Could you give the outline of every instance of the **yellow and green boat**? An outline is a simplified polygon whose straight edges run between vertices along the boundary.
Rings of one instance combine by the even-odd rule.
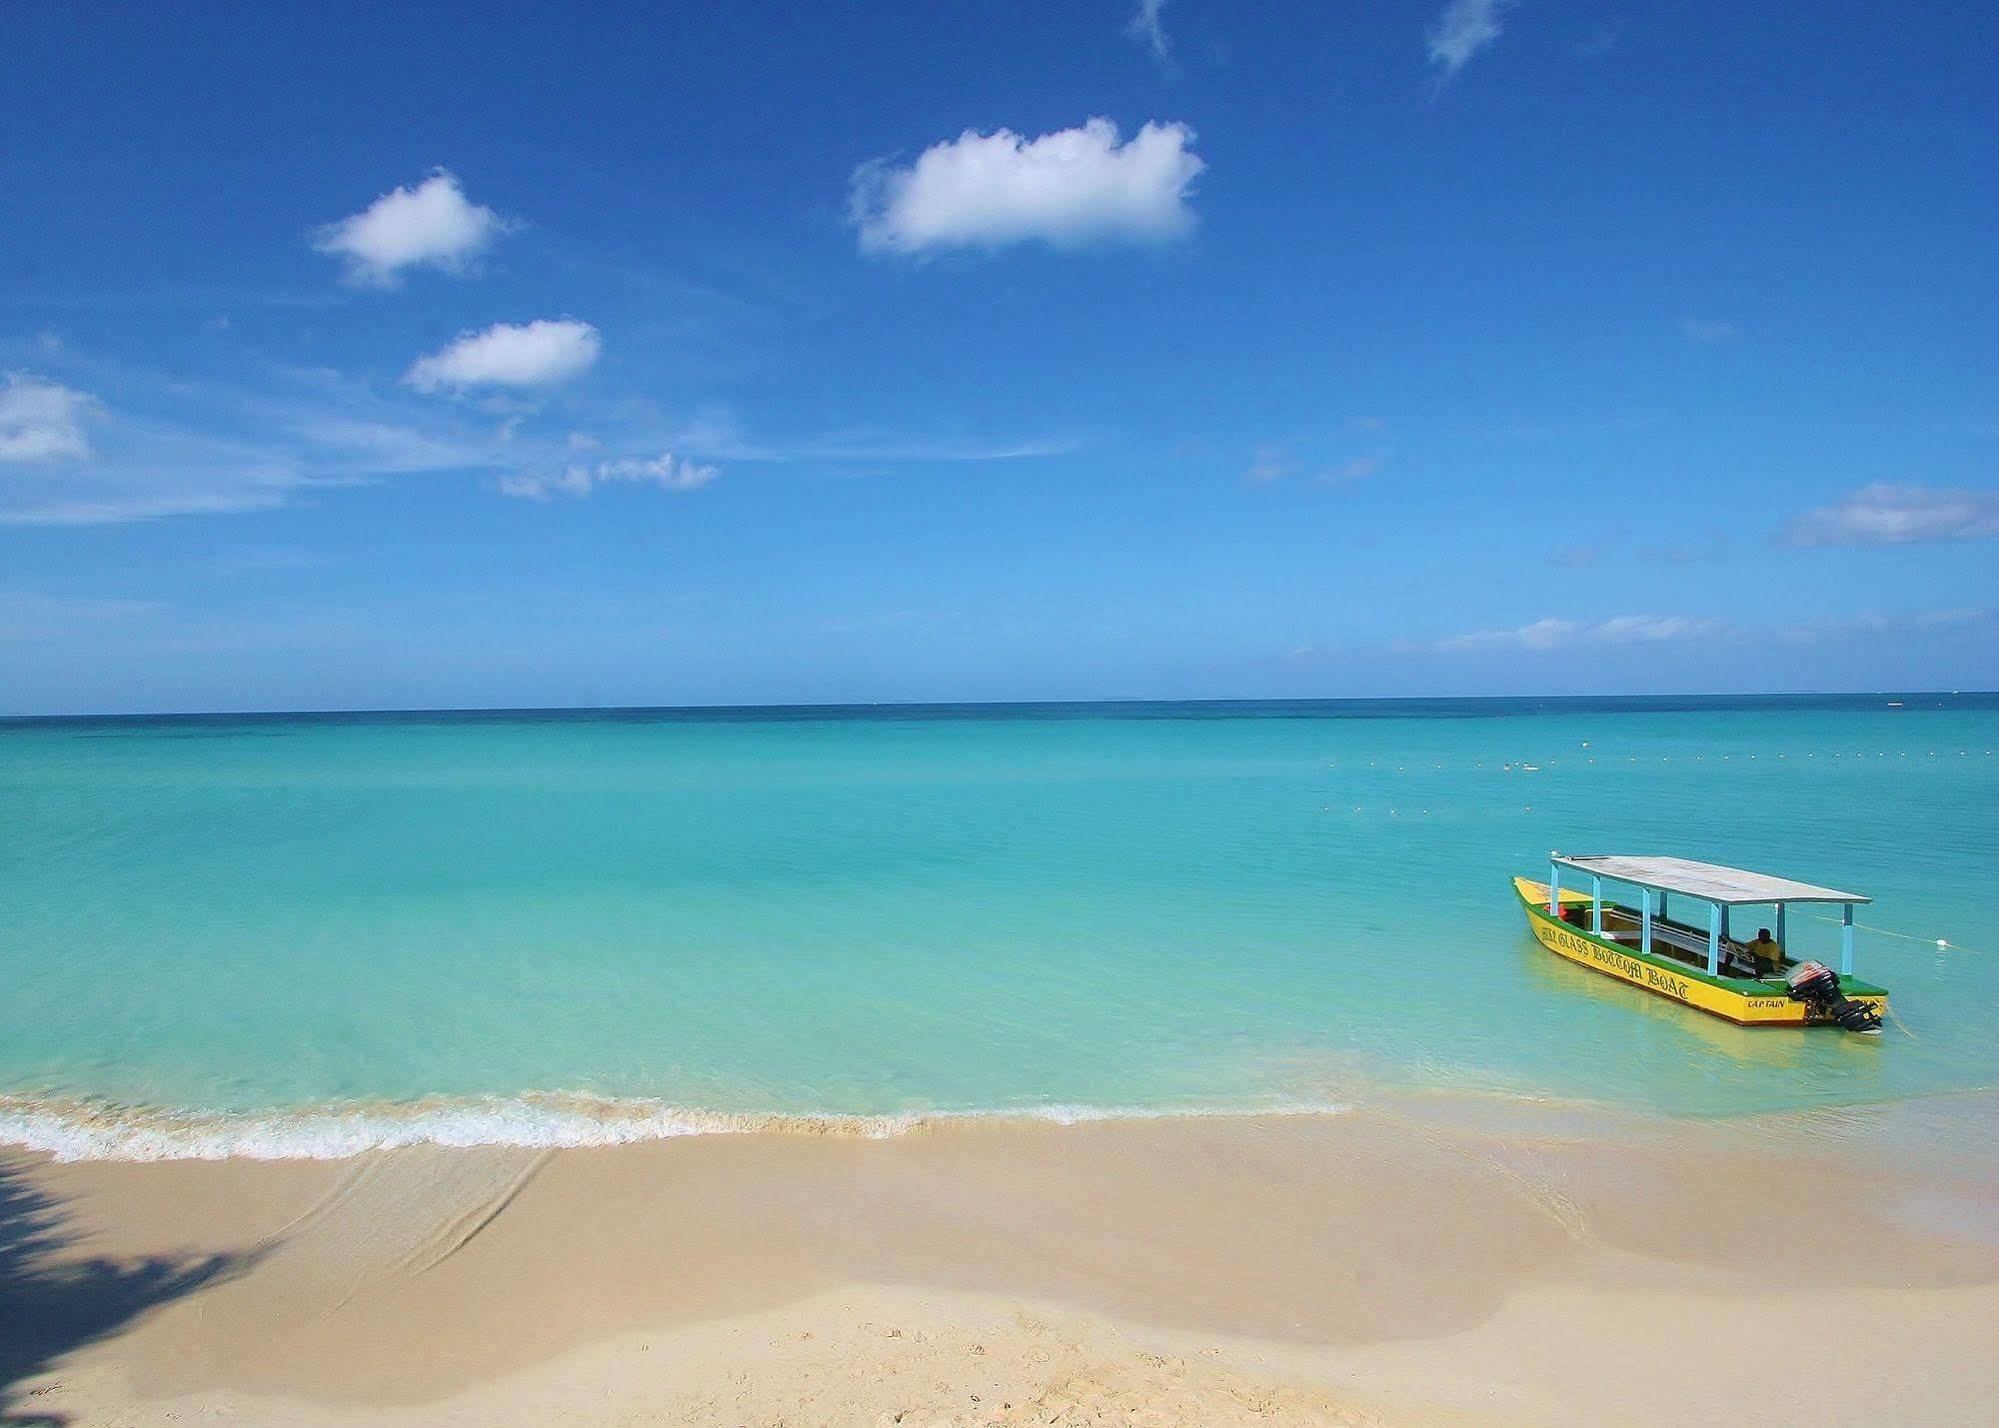
[[[1571,856],[1553,852],[1546,883],[1515,876],[1514,888],[1535,936],[1547,950],[1582,966],[1745,1027],[1835,1025],[1862,1034],[1877,1034],[1889,1003],[1887,990],[1856,978],[1853,969],[1854,906],[1870,902],[1866,896],[1682,858],[1609,855]],[[1800,904],[1837,904],[1842,907],[1840,965],[1837,972],[1819,962],[1794,960],[1786,952],[1788,907]],[[1745,907],[1774,907],[1775,938],[1746,943],[1730,936],[1731,914]],[[1675,897],[1705,907],[1705,925],[1674,916]],[[1631,889],[1637,895],[1624,902],[1606,895],[1606,886]],[[1565,879],[1589,890],[1563,888]]]

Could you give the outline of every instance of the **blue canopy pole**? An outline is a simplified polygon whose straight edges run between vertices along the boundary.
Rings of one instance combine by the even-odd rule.
[[[1661,921],[1669,920],[1669,894],[1662,888],[1659,892],[1658,915]]]
[[[1648,955],[1652,952],[1653,889],[1641,889],[1641,951]]]
[[[1549,893],[1549,913],[1551,917],[1560,917],[1560,866],[1551,860],[1548,885]]]
[[[1842,906],[1841,956],[1840,973],[1844,976],[1852,976],[1854,968],[1854,925],[1853,904],[1845,902]]]
[[[1592,929],[1594,936],[1602,936],[1603,926],[1602,878],[1593,874],[1592,881]]]
[[[1776,930],[1775,939],[1781,948],[1787,945],[1787,905],[1781,902],[1776,905]]]
[[[1720,903],[1711,904],[1709,945],[1707,971],[1710,976],[1718,975],[1719,969],[1722,931],[1723,909]]]
[[[1724,904],[1720,906],[1720,937],[1725,941],[1731,938],[1730,917],[1730,907]]]

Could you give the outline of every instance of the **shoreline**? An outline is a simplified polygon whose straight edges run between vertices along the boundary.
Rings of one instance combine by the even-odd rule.
[[[334,1161],[413,1148],[561,1150],[595,1149],[705,1136],[772,1135],[882,1140],[954,1126],[1072,1126],[1117,1122],[1254,1121],[1333,1117],[1383,1108],[1410,1115],[1429,1105],[1460,1121],[1568,1120],[1635,1131],[1642,1127],[1793,1126],[1853,1119],[1910,1129],[1933,1121],[1999,1124],[1999,1088],[1971,1086],[1908,1095],[1821,1101],[1790,1107],[1671,1112],[1646,1105],[1501,1089],[1347,1081],[1338,1097],[1143,1104],[1052,1103],[984,1108],[932,1108],[890,1112],[715,1109],[683,1106],[652,1097],[557,1091],[337,1100],[245,1111],[127,1104],[100,1097],[0,1093],[0,1155],[41,1156],[57,1163]]]
[[[103,1162],[333,1160],[423,1146],[451,1149],[504,1148],[544,1150],[591,1149],[709,1135],[789,1135],[883,1139],[955,1123],[1076,1125],[1096,1122],[1332,1116],[1354,1109],[1346,1101],[1273,1101],[1236,1104],[1097,1105],[1084,1103],[983,1109],[935,1109],[888,1112],[731,1111],[679,1106],[655,1098],[575,1092],[525,1092],[516,1094],[322,1102],[295,1108],[239,1112],[128,1105],[97,1099],[0,1095],[0,1150],[46,1155],[58,1163]]]
[[[1395,1098],[1335,1115],[1044,1121],[936,1120],[889,1138],[740,1132],[583,1149],[417,1147],[338,1160],[76,1161],[0,1152],[0,1181],[17,1227],[31,1204],[42,1235],[11,1318],[49,1325],[0,1382],[7,1408],[142,1423],[224,1410],[261,1422],[858,1422],[1126,1422],[1155,1402],[1165,1421],[1422,1423],[1771,1421],[1971,1418],[1999,1387],[1999,1371],[1976,1346],[1999,1314],[1999,1203],[1988,1176],[1922,1124],[1875,1157],[1802,1114],[1715,1124],[1611,1114],[1586,1107],[1435,1095]],[[1026,1416],[1083,1392],[1100,1385],[1110,1418]],[[1921,1116],[1875,1107],[1860,1118],[1888,1131]],[[962,1398],[983,1373],[1005,1407]],[[1983,1102],[1944,1111],[1985,1120]]]

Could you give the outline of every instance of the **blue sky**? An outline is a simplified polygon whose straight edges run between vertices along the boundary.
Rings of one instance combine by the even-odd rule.
[[[216,7],[7,6],[0,21],[0,712],[909,700],[1993,687],[1999,684],[1999,172],[1992,164],[1999,15],[1990,5],[1446,3],[1231,6],[1176,0],[1160,5]]]

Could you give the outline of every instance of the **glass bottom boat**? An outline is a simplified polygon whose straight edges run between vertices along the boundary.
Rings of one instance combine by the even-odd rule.
[[[1853,975],[1853,909],[1868,897],[1733,868],[1672,857],[1554,855],[1546,883],[1515,876],[1514,887],[1535,937],[1550,951],[1580,965],[1743,1026],[1837,1026],[1862,1034],[1878,1034],[1888,1003],[1888,991]],[[1842,907],[1840,966],[1836,972],[1820,962],[1793,960],[1785,950],[1789,905],[1837,903]],[[1745,906],[1774,907],[1775,938],[1746,943],[1730,937],[1730,912]],[[1706,907],[1706,926],[1672,916],[1675,897]],[[1634,889],[1636,897],[1622,902],[1606,897],[1606,884]],[[1564,870],[1578,875],[1589,891],[1563,889]]]

